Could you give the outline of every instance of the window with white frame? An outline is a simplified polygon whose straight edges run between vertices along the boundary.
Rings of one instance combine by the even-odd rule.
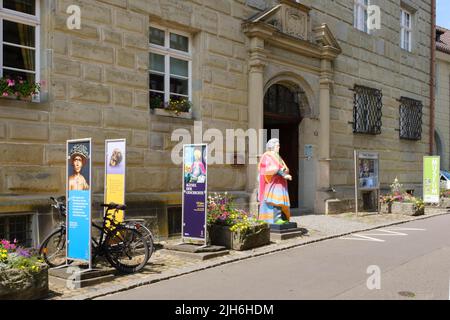
[[[368,18],[368,14],[369,0],[355,0],[354,5],[354,27],[361,31],[368,33],[369,33],[369,30],[367,24]]]
[[[412,14],[404,9],[401,9],[401,48],[408,51],[411,51],[412,47]]]
[[[191,38],[188,34],[162,27],[151,26],[149,32],[150,37],[149,42],[149,80],[150,102],[150,108],[161,108],[170,101],[191,101],[191,63],[192,59],[191,52]]]
[[[39,0],[0,0],[0,76],[16,79],[19,77],[30,82],[39,82],[39,30],[40,26],[39,15]]]

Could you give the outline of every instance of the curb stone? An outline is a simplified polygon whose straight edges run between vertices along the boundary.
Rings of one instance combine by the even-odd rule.
[[[220,257],[215,261],[209,261],[199,266],[191,266],[183,268],[177,271],[170,271],[164,275],[154,277],[154,275],[143,279],[130,281],[130,283],[117,285],[107,288],[103,288],[91,293],[85,293],[67,298],[63,298],[60,300],[89,300],[116,293],[155,283],[188,274],[208,269],[226,264],[282,251],[318,242],[337,238],[355,233],[364,232],[380,228],[402,224],[418,220],[423,220],[431,218],[450,214],[450,211],[439,213],[415,217],[388,223],[381,223],[368,228],[356,229],[351,231],[324,236],[317,236],[316,238],[304,241],[297,239],[298,242],[283,244],[281,242],[273,243],[273,248],[261,247],[248,253],[240,252],[243,254],[231,254],[225,257]]]

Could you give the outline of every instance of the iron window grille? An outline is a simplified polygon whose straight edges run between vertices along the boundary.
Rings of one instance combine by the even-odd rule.
[[[355,85],[354,90],[353,126],[353,133],[373,134],[374,135],[381,134],[382,118],[382,91],[377,89]]]
[[[423,105],[421,101],[420,101],[405,97],[401,97],[399,101],[400,101],[400,116],[399,120],[400,132],[400,139],[417,140],[421,140],[422,126],[422,111]]]
[[[0,239],[4,239],[12,241],[16,240],[19,245],[26,247],[32,247],[33,243],[32,226],[32,215],[5,215],[0,217]]]

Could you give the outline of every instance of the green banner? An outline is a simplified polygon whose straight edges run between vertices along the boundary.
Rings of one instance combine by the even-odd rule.
[[[424,202],[429,203],[439,203],[440,187],[440,156],[423,156],[423,196]]]

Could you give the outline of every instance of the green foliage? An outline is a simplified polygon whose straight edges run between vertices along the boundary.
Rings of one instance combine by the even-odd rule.
[[[208,196],[208,210],[207,221],[208,225],[215,224],[229,226],[231,231],[244,233],[249,231],[255,227],[261,225],[266,224],[266,222],[258,220],[250,215],[249,213],[244,210],[235,208],[234,199],[226,193],[222,194],[213,193],[215,194]]]
[[[0,240],[0,270],[12,269],[16,269],[23,270],[31,272],[39,272],[42,266],[43,261],[35,250],[26,249],[17,245],[16,242],[11,243],[10,241],[6,240]]]
[[[36,95],[40,92],[41,87],[41,83],[30,82],[20,77],[17,77],[13,79],[7,76],[0,78],[0,96],[5,97],[15,97],[16,99],[27,98]]]

